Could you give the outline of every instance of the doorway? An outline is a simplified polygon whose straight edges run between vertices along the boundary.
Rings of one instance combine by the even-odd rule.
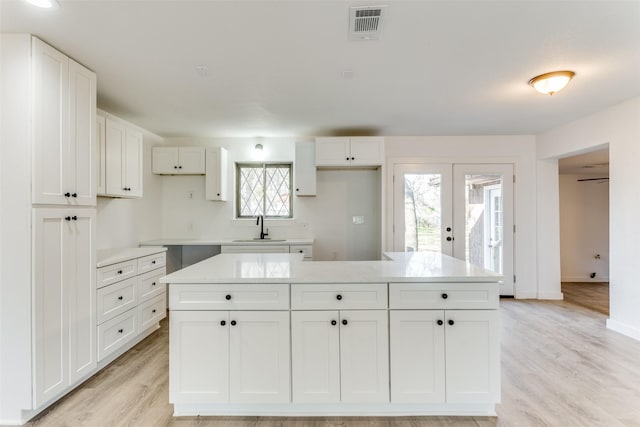
[[[395,164],[394,169],[394,186],[393,193],[394,207],[393,242],[395,251],[438,251],[505,276],[500,291],[502,295],[514,295],[513,254],[513,164],[464,164],[442,163],[438,164]]]

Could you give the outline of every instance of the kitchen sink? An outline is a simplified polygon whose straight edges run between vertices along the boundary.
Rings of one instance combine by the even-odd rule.
[[[238,239],[231,241],[234,242],[239,242],[250,243],[248,242],[255,243],[266,243],[279,242],[283,242],[287,240],[283,239],[271,239],[267,238],[263,239],[256,238],[252,239]]]

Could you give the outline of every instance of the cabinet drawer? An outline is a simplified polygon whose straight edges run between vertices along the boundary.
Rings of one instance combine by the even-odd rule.
[[[155,254],[140,258],[137,260],[138,264],[138,274],[146,273],[146,272],[157,269],[157,268],[164,267],[166,263],[165,259],[165,253],[164,252]]]
[[[164,294],[166,290],[166,284],[159,283],[159,278],[167,274],[164,267],[159,269],[153,270],[139,276],[137,285],[138,291],[138,301],[142,302],[150,299],[160,294]]]
[[[390,283],[389,294],[390,308],[395,309],[497,309],[499,304],[498,283]]]
[[[170,286],[170,310],[289,310],[289,284],[185,284]]]
[[[97,288],[101,288],[108,285],[115,283],[133,276],[137,275],[137,263],[135,259],[103,267],[97,268]]]
[[[136,329],[137,311],[132,309],[98,326],[98,360],[100,361],[117,350],[133,338],[136,334]]]
[[[302,253],[304,254],[304,258],[312,258],[313,256],[313,252],[312,245],[292,245],[291,244],[289,253]]]
[[[385,309],[388,307],[387,298],[387,283],[373,283],[369,284],[291,284],[291,303],[292,309]]]
[[[221,245],[221,253],[289,253],[289,245],[284,245],[268,244],[261,243],[254,245]]]
[[[137,278],[134,277],[102,288],[97,291],[97,322],[100,324],[107,320],[112,318],[134,307],[137,303]]]
[[[164,292],[154,298],[137,306],[138,312],[138,318],[139,326],[138,330],[141,332],[157,323],[166,316],[166,296]]]

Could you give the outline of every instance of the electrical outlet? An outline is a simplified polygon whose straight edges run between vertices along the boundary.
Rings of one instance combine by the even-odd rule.
[[[189,199],[193,199],[194,197],[194,190],[189,190],[188,193],[188,197]]]
[[[364,224],[364,216],[360,215],[356,216],[353,216],[352,220],[353,224],[360,225]]]

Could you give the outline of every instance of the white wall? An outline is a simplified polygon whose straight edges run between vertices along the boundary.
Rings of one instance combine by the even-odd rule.
[[[379,258],[380,220],[380,180],[374,181],[379,171],[354,171],[322,171],[317,174],[317,197],[293,197],[294,218],[278,220],[266,219],[265,223],[271,238],[314,238],[314,260],[353,260]],[[239,220],[234,219],[235,162],[259,161],[254,148],[259,141],[264,147],[262,160],[269,162],[294,162],[295,138],[217,138],[205,139],[183,138],[170,138],[165,140],[164,146],[224,146],[228,151],[228,164],[229,200],[225,202],[204,200],[205,181],[204,176],[162,176],[162,238],[255,238],[259,232],[254,219]],[[365,215],[365,224],[356,226],[352,224],[352,215]]]
[[[97,249],[129,247],[137,247],[139,242],[158,238],[162,232],[162,220],[163,216],[162,203],[162,181],[160,177],[151,173],[151,147],[162,143],[162,138],[130,123],[124,121],[101,110],[102,114],[133,127],[137,129],[143,133],[143,199],[134,199],[103,197],[98,197],[97,204]]]
[[[393,164],[417,162],[440,162],[451,161],[459,163],[513,163],[516,180],[514,187],[514,219],[517,229],[514,240],[515,254],[515,272],[517,279],[515,286],[515,298],[536,298],[538,294],[536,263],[536,181],[535,137],[525,135],[523,136],[448,136],[386,137],[387,174],[385,178],[387,191],[384,198],[390,200],[391,196]],[[385,250],[392,248],[392,232],[393,216],[391,204],[387,202],[384,221],[386,225]]]
[[[609,280],[609,186],[607,181],[577,181],[581,179],[599,177],[595,175],[559,175],[561,278],[562,282],[601,282]],[[592,272],[596,272],[596,278],[589,278]],[[600,259],[596,259],[596,254],[600,254]]]
[[[563,157],[580,153],[609,144],[610,156],[610,200],[609,204],[610,228],[610,317],[606,324],[610,328],[640,340],[640,285],[637,278],[637,256],[640,252],[640,222],[637,217],[640,210],[640,176],[637,171],[640,160],[640,97],[538,135],[537,140],[538,158],[543,159]],[[553,251],[558,239],[548,235],[548,240],[541,240],[538,244]],[[553,192],[555,188],[549,187],[548,191]],[[557,258],[559,263],[559,252]]]

